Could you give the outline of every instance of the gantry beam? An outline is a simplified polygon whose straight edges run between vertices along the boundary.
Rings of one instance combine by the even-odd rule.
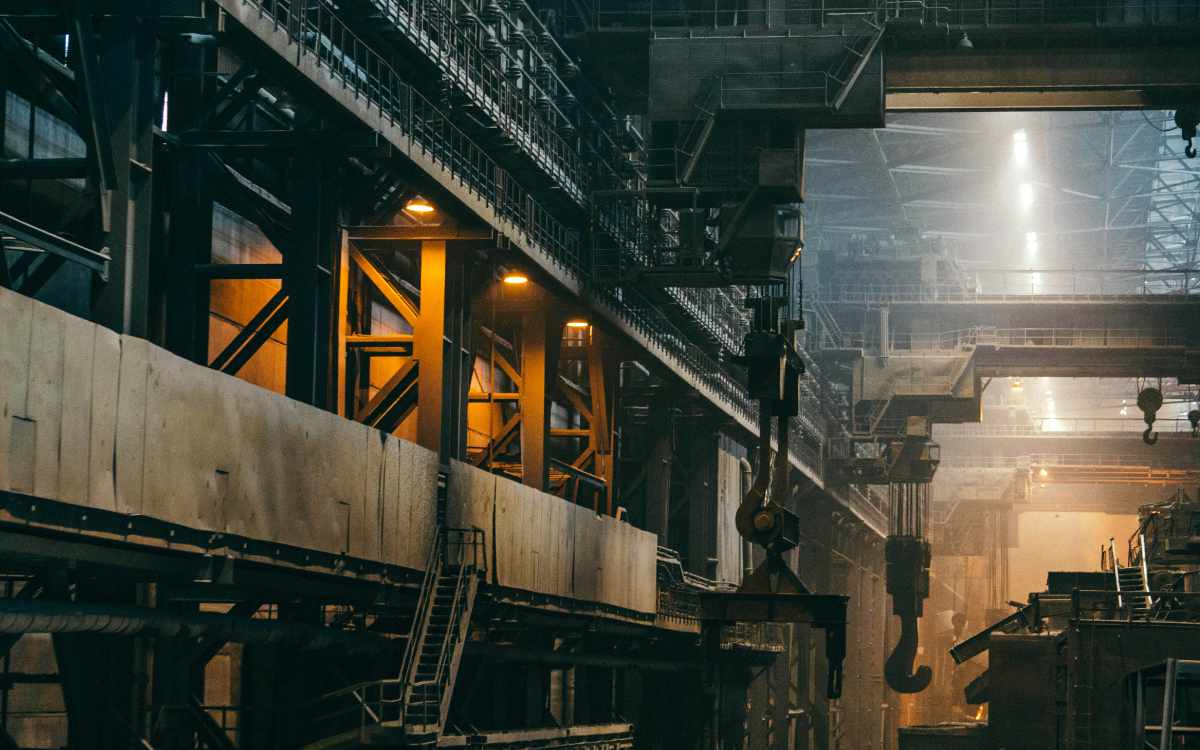
[[[1063,110],[1170,109],[1200,91],[1200,60],[1188,52],[1190,45],[1116,46],[1104,49],[1066,49],[1056,48],[1003,50],[951,49],[931,52],[920,48],[888,51],[885,97],[887,111]]]

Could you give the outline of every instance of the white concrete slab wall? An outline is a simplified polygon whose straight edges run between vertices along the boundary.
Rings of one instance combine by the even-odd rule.
[[[139,339],[118,334],[8,290],[0,290],[0,489],[77,505],[155,518],[189,527],[423,569],[435,526],[437,458],[424,448],[187,361]],[[506,587],[609,604],[648,613],[655,611],[655,536],[533,489],[462,464],[454,464],[450,479],[450,525],[481,528],[487,533],[489,581]]]
[[[602,603],[650,614],[656,610],[657,536],[558,498],[462,463],[452,462],[447,513],[449,525],[484,528],[487,543],[488,581],[497,585],[549,595]]]

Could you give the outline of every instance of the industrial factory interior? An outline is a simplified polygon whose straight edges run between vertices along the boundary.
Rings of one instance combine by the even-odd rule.
[[[350,750],[420,748],[623,750],[1176,750],[1200,744],[1200,0],[0,0],[0,750]]]

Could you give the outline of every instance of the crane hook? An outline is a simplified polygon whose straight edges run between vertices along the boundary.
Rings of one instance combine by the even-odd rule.
[[[930,684],[932,677],[932,669],[927,665],[916,666],[915,662],[918,650],[918,621],[915,613],[900,615],[901,625],[900,639],[884,666],[884,676],[889,687],[900,693],[915,693],[923,691]]]
[[[1163,403],[1163,397],[1160,389],[1149,387],[1141,390],[1137,398],[1137,405],[1143,413],[1143,417],[1147,427],[1142,436],[1143,442],[1148,445],[1155,445],[1158,440],[1157,434],[1152,434],[1153,425],[1156,420],[1156,415]]]
[[[893,600],[893,613],[900,618],[901,630],[899,641],[884,665],[884,677],[890,688],[901,693],[915,693],[924,690],[931,683],[932,671],[928,666],[915,666],[919,643],[918,620],[923,612],[923,602],[929,593],[929,568],[931,556],[930,546],[924,539],[913,536],[890,536],[885,545],[886,571],[886,587]]]

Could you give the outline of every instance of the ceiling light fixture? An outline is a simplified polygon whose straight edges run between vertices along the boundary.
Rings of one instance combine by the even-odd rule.
[[[972,41],[969,38],[966,32],[964,32],[956,45],[959,50],[970,50],[974,48]]]
[[[410,199],[405,206],[406,211],[417,214],[429,214],[435,212],[435,207],[426,199],[418,195]]]
[[[527,276],[518,272],[507,272],[502,278],[502,282],[507,285],[517,286],[527,284],[529,280]]]
[[[1019,183],[1018,190],[1018,201],[1022,210],[1028,210],[1033,206],[1034,200],[1034,188],[1032,183],[1027,182]]]
[[[1029,156],[1029,144],[1027,134],[1024,129],[1018,129],[1013,132],[1013,156],[1014,160],[1018,166],[1023,167],[1028,164]]]
[[[583,319],[571,319],[566,322],[566,327],[576,329],[584,329],[590,327],[590,321]]]

